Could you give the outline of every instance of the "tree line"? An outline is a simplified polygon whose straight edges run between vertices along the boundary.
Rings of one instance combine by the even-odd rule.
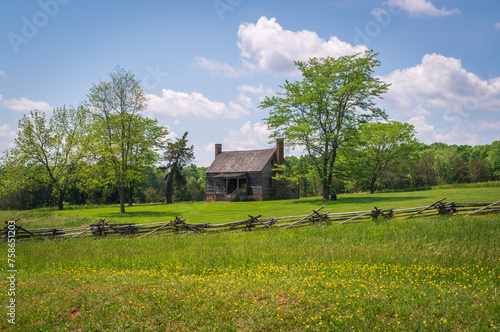
[[[360,159],[350,158],[351,163],[341,167],[351,167],[350,175],[343,177],[338,177],[332,182],[331,192],[340,193],[369,192],[388,190],[402,190],[423,188],[438,185],[500,181],[500,140],[491,144],[474,146],[464,145],[449,145],[442,143],[435,143],[428,145],[418,142],[409,150],[393,159],[387,160],[387,167],[379,173],[373,167],[377,160],[368,152]],[[322,186],[320,177],[311,166],[308,155],[298,157],[293,156],[285,158],[292,174],[288,178],[301,197],[310,197],[322,195]],[[385,124],[381,123],[373,125],[383,128]],[[372,175],[381,174],[376,178]],[[384,159],[378,159],[379,163]]]

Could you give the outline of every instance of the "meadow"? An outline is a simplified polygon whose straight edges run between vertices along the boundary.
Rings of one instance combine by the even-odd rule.
[[[317,225],[296,229],[272,229],[250,232],[232,232],[206,235],[158,236],[139,239],[126,237],[116,238],[33,241],[19,242],[16,247],[18,260],[17,329],[24,331],[345,331],[500,331],[500,215],[465,217],[440,217],[423,219],[371,221],[345,225]],[[401,208],[428,205],[443,197],[462,202],[491,202],[500,199],[500,187],[482,187],[364,195],[345,195],[335,202],[325,202],[318,199],[255,203],[255,212],[286,215],[303,214],[325,203],[330,212],[367,210],[376,206]],[[252,203],[224,204],[189,203],[185,204],[137,206],[138,216],[148,221],[152,218],[166,218],[173,212],[201,222],[212,213],[220,213],[222,220],[239,220],[251,213]],[[60,211],[25,211],[26,223],[45,223],[55,220],[69,223],[72,217],[82,223],[104,213],[115,213],[112,206]],[[1,280],[0,303],[7,303],[7,281]],[[158,210],[166,215],[140,214],[141,208],[145,211]],[[5,317],[0,323],[0,329],[10,329]],[[7,255],[6,245],[0,246]]]
[[[69,227],[89,225],[98,222],[101,218],[111,223],[142,223],[163,222],[174,219],[176,215],[181,216],[189,223],[222,223],[247,219],[249,214],[255,216],[261,214],[263,218],[270,217],[279,217],[309,214],[313,210],[326,205],[322,212],[343,212],[371,210],[375,207],[387,209],[393,208],[398,209],[410,208],[429,205],[438,200],[446,197],[448,202],[486,203],[500,201],[500,182],[479,184],[443,186],[418,191],[400,192],[349,194],[338,195],[338,201],[324,200],[317,198],[304,198],[292,200],[257,202],[214,202],[210,203],[200,202],[194,202],[170,204],[136,204],[132,206],[126,206],[127,213],[120,214],[119,205],[91,206],[67,206],[66,210],[58,211],[54,208],[48,208],[29,211],[0,211],[0,219],[9,220],[20,218],[19,224],[26,228],[61,227]]]

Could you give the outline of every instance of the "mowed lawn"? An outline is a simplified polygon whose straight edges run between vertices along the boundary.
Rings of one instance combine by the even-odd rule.
[[[119,205],[77,208],[71,207],[63,212],[52,209],[44,209],[32,211],[0,211],[0,218],[5,220],[21,218],[20,225],[27,228],[59,227],[82,226],[98,222],[100,218],[113,223],[139,223],[162,222],[171,220],[177,216],[182,216],[189,223],[222,223],[247,219],[249,215],[267,217],[277,217],[303,215],[309,214],[313,210],[326,205],[322,212],[345,212],[371,210],[375,207],[387,209],[393,208],[399,209],[423,206],[429,205],[438,200],[446,197],[448,201],[475,203],[495,202],[500,200],[500,183],[491,183],[481,187],[466,186],[462,188],[425,190],[421,191],[366,194],[351,194],[339,195],[337,201],[323,200],[319,198],[304,198],[293,200],[258,202],[214,202],[210,203],[202,202],[166,204],[139,204],[130,207],[126,205],[126,214],[119,214]]]
[[[42,331],[500,331],[500,215],[470,217],[438,217],[425,219],[370,221],[340,226],[319,224],[299,229],[272,229],[249,232],[230,232],[207,235],[159,236],[143,238],[117,238],[32,241],[17,242],[17,315],[15,328],[9,325],[6,316],[0,322],[0,330]],[[350,199],[382,196],[379,202],[398,203],[397,207],[419,205],[443,196],[441,191],[438,196],[406,202],[398,195],[351,196],[328,208],[350,205],[352,209],[370,208],[374,201],[359,204],[348,203]],[[6,278],[0,280],[0,303],[9,303]],[[315,207],[320,201],[305,203],[305,210]],[[471,201],[469,194],[479,195],[480,191],[471,190],[464,194]],[[237,205],[221,205],[228,212]],[[283,209],[287,211],[291,203],[283,203]],[[0,247],[7,255],[7,246],[3,243]]]

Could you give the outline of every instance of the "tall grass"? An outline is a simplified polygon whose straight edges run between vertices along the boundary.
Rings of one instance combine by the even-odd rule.
[[[77,239],[70,241],[31,241],[18,243],[19,269],[18,328],[27,331],[139,331],[271,331],[334,330],[435,331],[500,330],[500,218],[496,216],[476,217],[443,217],[408,221],[394,220],[338,226],[319,225],[298,229],[224,233],[211,235],[163,236],[147,238]],[[6,293],[2,291],[0,301],[6,303]],[[6,289],[6,281],[1,281],[2,290]],[[8,326],[3,319],[0,329]]]

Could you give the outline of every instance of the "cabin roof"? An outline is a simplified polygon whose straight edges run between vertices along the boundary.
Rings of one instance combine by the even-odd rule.
[[[274,147],[273,149],[241,151],[224,151],[217,155],[215,159],[205,173],[231,173],[254,172],[261,172],[272,157],[276,150]]]

